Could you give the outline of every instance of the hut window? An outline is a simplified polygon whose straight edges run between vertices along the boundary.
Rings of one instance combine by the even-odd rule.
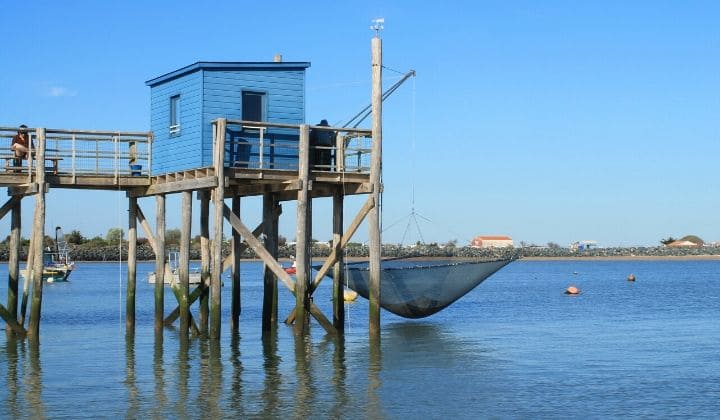
[[[264,93],[257,92],[243,91],[242,94],[242,119],[246,121],[264,121],[263,114]]]
[[[170,97],[170,112],[169,131],[170,135],[178,135],[180,132],[180,95],[175,95]]]

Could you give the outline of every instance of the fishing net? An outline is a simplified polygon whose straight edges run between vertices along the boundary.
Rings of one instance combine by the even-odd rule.
[[[426,261],[386,260],[381,262],[380,296],[380,306],[397,315],[408,318],[423,318],[442,310],[473,289],[491,275],[515,259],[515,258],[481,261],[464,262],[444,261]],[[369,262],[359,262],[345,264],[345,279],[348,287],[367,299],[369,298]]]

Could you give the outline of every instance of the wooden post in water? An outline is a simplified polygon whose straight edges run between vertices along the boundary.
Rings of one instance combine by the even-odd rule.
[[[242,247],[241,249],[242,240],[241,236],[234,228],[232,231],[232,265],[231,272],[232,276],[231,301],[231,331],[236,334],[239,330],[239,319],[241,311],[240,267]],[[231,205],[232,212],[240,218],[240,196],[233,195]]]
[[[190,320],[189,295],[189,257],[191,233],[192,203],[192,191],[182,191],[182,207],[179,261],[178,271],[179,275],[180,297],[179,301],[180,317],[180,335],[181,339],[187,339],[189,330]]]
[[[344,331],[345,316],[344,305],[344,257],[341,243],[343,231],[343,214],[344,198],[341,186],[335,189],[333,196],[333,246],[337,261],[334,265],[333,270],[333,326],[340,332]]]
[[[276,202],[272,193],[265,193],[263,196],[263,232],[265,236],[265,247],[273,258],[277,260],[278,254],[278,219],[279,213]],[[269,332],[277,322],[277,301],[278,295],[277,278],[273,272],[264,264],[264,277],[263,312],[262,329],[263,333]]]
[[[19,258],[21,243],[21,199],[18,199],[11,209],[11,229],[9,245],[8,270],[8,291],[7,310],[14,319],[18,320],[18,297],[19,273]],[[10,326],[6,324],[6,329],[9,334],[12,330]]]
[[[227,120],[224,117],[217,120],[215,129],[214,156],[214,165],[215,175],[217,179],[217,185],[215,189],[213,198],[215,214],[214,221],[214,235],[212,247],[212,259],[213,263],[211,279],[210,325],[209,334],[210,338],[215,339],[219,339],[221,326],[221,290],[222,258],[223,225],[224,223],[224,201],[225,185],[224,164],[225,137]]]
[[[26,275],[24,280],[22,302],[21,300],[20,311],[19,324],[24,327],[25,323],[26,316],[27,310],[27,304],[30,291],[30,287],[32,284],[32,279],[31,272],[34,262],[34,252],[33,252],[35,240],[33,231],[30,236],[28,250],[27,254],[26,269]]]
[[[166,256],[165,255],[165,224],[166,202],[164,193],[156,196],[156,233],[155,237],[156,247],[155,276],[154,298],[155,302],[154,321],[154,330],[157,336],[162,334],[164,315],[164,287],[165,265]]]
[[[210,266],[210,251],[209,228],[209,209],[210,195],[208,190],[203,190],[198,192],[200,200],[200,217],[201,259],[201,278],[203,290],[200,299],[199,309],[200,319],[200,332],[202,336],[207,336],[208,331],[209,309]]]
[[[376,35],[372,40],[372,136],[370,180],[373,189],[372,194],[375,200],[375,205],[371,210],[368,216],[369,240],[369,334],[371,338],[379,338],[380,334],[380,279],[381,243],[380,220],[381,204],[380,195],[382,187],[381,183],[382,141],[382,40]]]
[[[295,316],[295,335],[302,335],[305,331],[309,307],[308,302],[308,288],[309,274],[308,259],[309,235],[308,231],[309,205],[309,125],[304,124],[300,126],[299,151],[299,164],[298,175],[301,183],[301,187],[298,192],[296,226],[297,231],[296,246],[296,274],[295,293],[296,299]]]
[[[128,268],[126,306],[126,335],[134,335],[135,327],[136,284],[137,256],[137,198],[131,196],[128,201],[129,203],[128,229]]]
[[[33,226],[33,235],[35,238],[32,251],[35,255],[32,267],[28,267],[28,272],[32,268],[33,286],[33,290],[30,317],[28,328],[28,338],[38,340],[39,338],[39,331],[42,301],[44,260],[43,259],[43,245],[46,210],[45,197],[45,146],[46,132],[44,128],[38,128],[36,133],[38,145],[36,159],[36,179],[38,187],[38,191],[35,197],[36,203]]]

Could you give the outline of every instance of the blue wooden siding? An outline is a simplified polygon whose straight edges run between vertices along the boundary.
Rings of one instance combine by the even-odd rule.
[[[201,144],[202,129],[201,125],[202,105],[202,71],[197,71],[158,85],[151,88],[151,128],[154,134],[153,149],[152,173],[155,175],[192,168],[202,167]],[[179,114],[180,130],[178,135],[171,135],[169,130],[170,122],[170,98],[175,95],[180,95],[180,103]]]
[[[304,107],[305,101],[305,76],[302,70],[249,70],[245,71],[205,71],[203,87],[204,120],[203,135],[203,154],[206,158],[207,165],[212,164],[212,131],[210,121],[222,116],[231,119],[242,119],[242,91],[248,91],[265,93],[265,114],[267,121],[272,122],[292,124],[303,124],[305,115]],[[275,130],[267,131],[265,138],[270,142],[276,142],[280,145],[273,148],[267,147],[263,150],[264,167],[287,169],[297,168],[297,133],[290,133],[286,130]],[[257,167],[260,154],[257,145],[257,133],[240,132],[238,127],[228,127],[226,138],[228,142],[241,144],[228,144],[226,156],[226,166]]]
[[[242,91],[260,92],[264,94],[264,114],[267,121],[291,124],[303,124],[305,117],[305,69],[310,63],[219,63],[199,62],[146,82],[151,88],[151,128],[154,134],[152,173],[156,175],[171,172],[212,166],[212,121],[218,118],[242,119]],[[263,149],[264,166],[289,169],[297,168],[297,130],[274,130],[267,131],[265,138],[278,143],[276,147]],[[253,145],[234,144],[232,153],[227,153],[226,165],[257,167],[259,152],[257,144],[257,132],[241,132],[237,126],[229,126],[226,136],[229,142],[250,141]],[[170,97],[180,94],[180,131],[178,135],[170,135]],[[244,163],[238,164],[240,158]]]

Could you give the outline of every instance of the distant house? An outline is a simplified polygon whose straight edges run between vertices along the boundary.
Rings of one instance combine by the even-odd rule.
[[[506,236],[477,236],[471,241],[470,246],[476,248],[492,248],[513,247],[513,241],[510,237]]]
[[[597,242],[592,240],[583,240],[574,242],[570,245],[570,249],[574,251],[581,251],[593,249],[597,248],[598,246]]]
[[[678,240],[665,245],[668,247],[674,248],[687,247],[698,247],[699,245],[693,242],[685,240]]]

